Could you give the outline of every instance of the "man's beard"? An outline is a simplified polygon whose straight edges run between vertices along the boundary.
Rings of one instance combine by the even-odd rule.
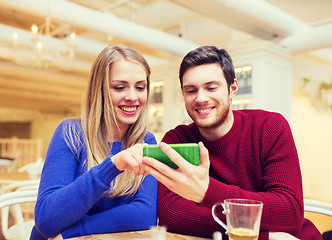
[[[215,120],[211,123],[205,123],[205,121],[203,120],[195,121],[195,116],[193,113],[193,115],[188,112],[188,113],[191,118],[199,128],[208,129],[218,128],[219,127],[224,124],[228,116],[230,108],[230,104],[228,103],[229,104],[225,104],[224,103],[223,110],[220,115],[217,115]]]

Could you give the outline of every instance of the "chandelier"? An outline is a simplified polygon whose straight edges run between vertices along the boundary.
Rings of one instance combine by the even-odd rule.
[[[48,68],[49,66],[68,67],[74,58],[75,54],[75,42],[76,34],[69,31],[67,26],[58,26],[51,23],[51,19],[48,15],[45,19],[45,23],[39,26],[33,24],[30,32],[26,32],[30,36],[19,36],[22,32],[19,34],[15,32],[12,35],[12,48],[14,52],[14,56],[13,57],[15,62],[20,65],[27,65],[42,68]],[[24,47],[18,44],[19,37],[22,37],[29,40],[25,42]]]

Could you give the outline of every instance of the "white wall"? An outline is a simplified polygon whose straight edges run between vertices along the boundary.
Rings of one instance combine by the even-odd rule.
[[[307,96],[295,95],[293,101],[293,120],[292,129],[300,160],[303,181],[304,193],[304,197],[313,198],[329,202],[332,202],[332,191],[331,187],[332,179],[332,109],[326,109],[325,111],[316,109],[310,100]]]
[[[299,155],[302,172],[304,191],[304,195],[309,198],[314,198],[332,203],[332,190],[331,186],[332,178],[332,107],[327,107],[317,95],[316,88],[312,87],[319,85],[322,80],[331,81],[332,73],[331,65],[320,62],[308,56],[295,55],[292,62],[293,64],[294,80],[293,95],[292,128]],[[307,87],[303,87],[303,78],[307,77],[314,82]]]

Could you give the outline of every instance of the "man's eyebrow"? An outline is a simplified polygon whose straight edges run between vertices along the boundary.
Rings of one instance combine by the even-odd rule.
[[[203,84],[204,86],[212,84],[218,84],[221,82],[217,80],[214,81],[210,81]],[[196,85],[190,84],[186,85],[184,85],[183,88],[194,87],[196,87]]]
[[[195,87],[195,85],[184,85],[183,88],[186,88]]]

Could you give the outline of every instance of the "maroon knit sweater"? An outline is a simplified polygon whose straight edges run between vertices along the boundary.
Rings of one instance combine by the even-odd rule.
[[[295,145],[288,122],[280,114],[257,110],[234,111],[234,123],[231,129],[224,137],[211,141],[207,140],[200,134],[196,124],[181,125],[166,133],[162,141],[168,143],[197,143],[201,140],[209,151],[210,165],[210,184],[201,205],[183,198],[167,189],[163,184],[159,183],[158,198],[158,205],[159,225],[167,227],[167,231],[211,238],[214,231],[225,231],[212,219],[211,208],[217,202],[221,202],[229,198],[245,198],[258,200],[264,203],[261,224],[260,240],[268,239],[268,231],[281,232],[287,232],[301,239],[309,239],[318,240],[322,239],[321,234],[309,220],[304,219],[302,183],[298,157]]]

